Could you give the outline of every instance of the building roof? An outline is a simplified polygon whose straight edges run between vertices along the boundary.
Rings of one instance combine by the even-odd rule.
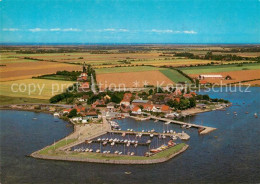
[[[82,83],[81,87],[84,88],[89,88],[89,82],[86,82]]]
[[[170,107],[166,105],[162,105],[161,110],[164,111],[169,111],[170,109]]]
[[[147,100],[140,100],[136,99],[131,102],[133,103],[147,103],[149,101]]]
[[[140,110],[142,110],[137,106],[136,106],[131,110],[135,112],[136,112]]]

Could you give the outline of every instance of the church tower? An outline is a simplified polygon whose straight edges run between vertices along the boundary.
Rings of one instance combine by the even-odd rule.
[[[84,61],[83,68],[83,73],[87,73],[85,65],[85,63]]]

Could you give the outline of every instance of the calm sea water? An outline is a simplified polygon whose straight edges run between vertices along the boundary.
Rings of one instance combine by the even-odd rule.
[[[217,130],[207,135],[199,136],[195,129],[185,130],[192,138],[187,142],[190,146],[187,151],[165,163],[150,165],[112,165],[42,160],[35,159],[25,156],[69,134],[73,129],[65,122],[47,114],[19,111],[13,111],[1,110],[0,136],[1,160],[1,183],[132,183],[242,183],[260,183],[260,117],[254,118],[254,112],[260,113],[260,88],[251,88],[252,93],[208,93],[212,97],[224,98],[231,101],[234,105],[225,111],[216,111],[208,112],[197,115],[185,120],[191,122],[200,123],[218,128]],[[133,128],[162,129],[166,128],[161,122],[155,123],[151,121],[142,122],[138,122],[128,119],[119,121],[122,127],[126,127],[126,123]],[[182,130],[179,126],[169,125],[168,129],[173,129],[178,132]],[[125,171],[129,171],[133,173],[126,176]],[[238,115],[234,116],[234,110]]]

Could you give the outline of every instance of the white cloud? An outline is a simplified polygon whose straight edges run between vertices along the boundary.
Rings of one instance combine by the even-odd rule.
[[[190,31],[183,31],[183,33],[188,34],[196,34],[198,33],[192,30]]]
[[[60,31],[62,29],[58,28],[51,28],[50,31]]]
[[[27,29],[31,32],[37,32],[48,31],[48,29],[36,28],[32,28],[34,29]]]
[[[182,34],[180,33],[187,34],[196,34],[198,33],[192,30],[188,31],[189,30],[181,31],[176,30],[178,31],[168,29],[164,30],[153,29],[147,32],[161,33],[165,33],[178,34]]]
[[[77,32],[82,31],[81,29],[73,28],[65,28],[67,29],[62,29],[62,31],[69,32],[69,31],[73,32]]]
[[[152,29],[151,32],[162,33],[173,33],[175,31],[171,30],[167,29],[168,30],[162,30]]]
[[[19,31],[19,29],[15,28],[3,28],[2,31]]]
[[[106,29],[103,30],[105,31],[109,31],[113,32],[117,30],[116,29],[110,28]]]

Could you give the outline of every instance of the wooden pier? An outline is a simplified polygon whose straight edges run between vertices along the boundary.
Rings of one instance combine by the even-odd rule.
[[[181,125],[191,126],[191,128],[203,129],[202,130],[200,133],[201,134],[206,134],[215,130],[216,130],[216,128],[204,126],[203,125],[199,125],[190,123],[183,122],[175,120],[167,119],[168,118],[163,118],[152,116],[150,116],[150,120],[151,119],[162,121],[169,123],[173,123]]]
[[[124,134],[122,133],[133,135],[140,134],[144,135],[149,136],[152,134],[155,136],[163,135],[166,136],[175,136],[181,139],[182,140],[189,140],[190,136],[186,133],[185,132],[179,133],[166,133],[150,132],[145,132],[129,131],[116,130],[112,130],[107,133],[111,133]]]

